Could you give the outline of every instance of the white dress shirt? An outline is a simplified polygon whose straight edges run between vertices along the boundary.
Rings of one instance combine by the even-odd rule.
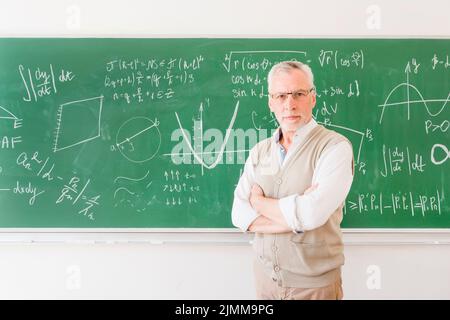
[[[317,184],[317,188],[307,194],[293,194],[279,199],[279,207],[287,223],[294,232],[300,232],[315,229],[325,224],[337,207],[343,203],[350,189],[353,179],[353,154],[352,147],[346,140],[329,148],[320,156],[313,174],[312,185]],[[243,173],[234,192],[234,198],[232,210],[232,224],[245,232],[258,216],[256,212],[251,206],[249,200],[251,188],[255,182],[254,175],[254,169],[251,163],[249,156],[244,167]],[[300,127],[296,132],[288,152],[284,154],[284,148],[279,144],[280,128],[275,132],[273,137],[280,148],[279,156],[280,166],[282,167],[295,149],[318,124],[312,118],[308,123]]]

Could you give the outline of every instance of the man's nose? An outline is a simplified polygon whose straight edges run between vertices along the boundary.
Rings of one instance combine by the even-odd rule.
[[[290,110],[295,108],[296,104],[296,102],[294,98],[293,99],[292,94],[289,94],[286,99],[284,104],[286,109]]]

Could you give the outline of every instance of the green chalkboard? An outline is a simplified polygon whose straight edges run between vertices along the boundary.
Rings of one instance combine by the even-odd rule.
[[[355,159],[355,180],[345,205],[343,226],[347,228],[450,228],[449,175],[450,39],[121,39],[9,39],[0,39],[0,228],[232,228],[230,214],[234,190],[250,148],[258,141],[272,134],[277,123],[268,110],[266,76],[271,66],[278,61],[294,59],[309,63],[314,71],[318,97],[314,113],[316,121],[346,136],[353,144]]]

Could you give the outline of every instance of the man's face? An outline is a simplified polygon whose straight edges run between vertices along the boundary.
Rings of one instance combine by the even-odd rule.
[[[310,91],[312,85],[303,71],[299,70],[292,70],[289,72],[279,72],[275,74],[269,87],[269,106],[271,111],[274,112],[276,118],[281,127],[283,132],[290,131],[296,131],[300,126],[309,122],[312,117],[312,110],[316,103],[316,98],[315,91]],[[302,93],[300,94],[295,94],[296,91]],[[284,94],[294,92],[293,94]]]

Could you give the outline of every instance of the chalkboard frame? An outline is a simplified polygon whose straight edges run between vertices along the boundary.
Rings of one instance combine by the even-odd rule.
[[[0,243],[25,243],[29,244],[60,243],[87,245],[98,244],[136,244],[153,245],[174,244],[197,245],[208,245],[247,246],[253,243],[253,234],[241,232],[236,228],[210,229],[206,228],[198,229],[187,228],[173,229],[146,229],[134,228],[98,229],[62,228],[50,229],[14,228],[10,229],[0,228]],[[352,246],[365,245],[371,246],[412,245],[450,245],[450,228],[402,229],[378,228],[342,228],[344,244]]]

